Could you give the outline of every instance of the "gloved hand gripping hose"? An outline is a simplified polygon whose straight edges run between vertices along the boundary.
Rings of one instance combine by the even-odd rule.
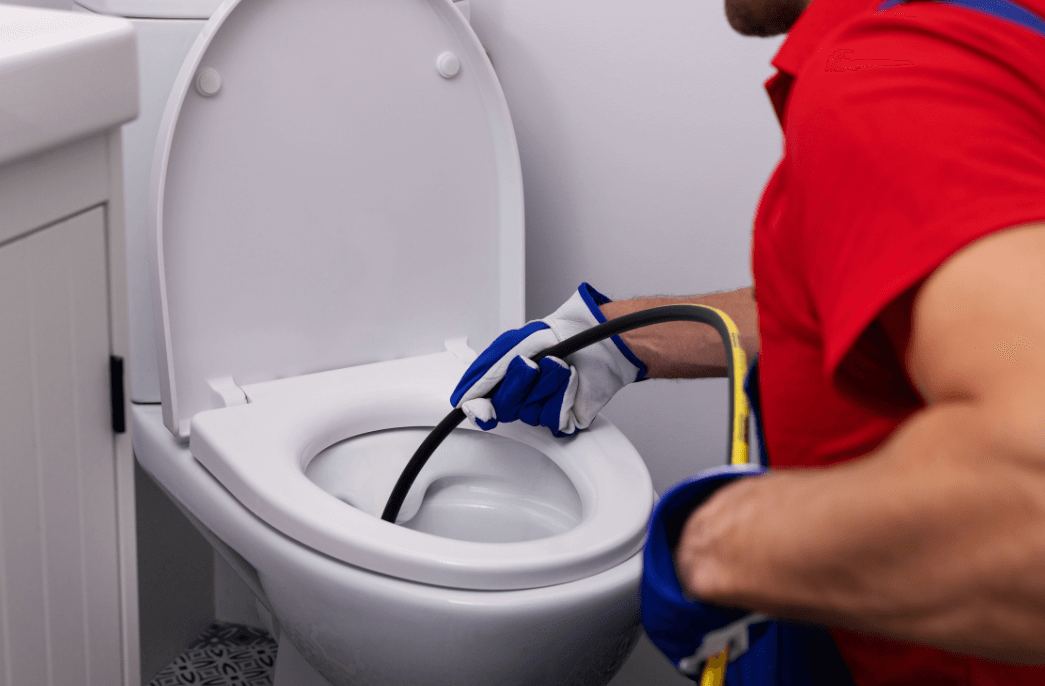
[[[718,331],[726,348],[730,406],[729,443],[727,454],[727,464],[746,464],[748,460],[747,430],[748,426],[748,404],[743,389],[743,376],[747,368],[745,354],[739,343],[739,333],[734,323],[724,312],[712,307],[692,304],[681,304],[653,308],[633,313],[599,324],[546,349],[533,358],[534,363],[547,356],[552,356],[562,359],[587,346],[627,331],[656,324],[677,321],[692,321],[711,325]],[[423,467],[436,449],[467,416],[462,410],[455,408],[434,428],[417,449],[405,468],[392,491],[382,515],[383,520],[394,523],[407,494]],[[701,686],[720,686],[724,684],[725,668],[729,660],[729,646],[720,653],[708,660],[704,667],[700,682]],[[486,395],[491,398],[496,391],[496,386]]]

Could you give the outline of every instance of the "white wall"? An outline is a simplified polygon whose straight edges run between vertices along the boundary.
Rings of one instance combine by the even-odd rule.
[[[749,248],[751,225],[760,192],[781,152],[781,134],[761,83],[774,72],[769,63],[781,40],[740,37],[727,26],[721,3],[704,0],[471,0],[473,25],[492,57],[511,109],[521,152],[526,196],[528,317],[542,317],[560,305],[583,280],[615,298],[655,294],[690,294],[750,286]],[[726,448],[726,386],[723,379],[692,382],[649,381],[626,388],[605,412],[628,435],[646,459],[658,491],[704,467],[724,461]]]

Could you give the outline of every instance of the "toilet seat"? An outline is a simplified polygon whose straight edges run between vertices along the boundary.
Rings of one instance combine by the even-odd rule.
[[[346,504],[308,480],[304,472],[309,460],[329,445],[353,436],[389,428],[435,425],[450,408],[446,398],[466,366],[448,352],[263,383],[245,388],[251,403],[197,414],[192,423],[190,451],[237,499],[274,528],[306,545],[344,562],[402,579],[455,588],[493,590],[534,588],[581,579],[626,561],[640,549],[652,500],[652,488],[642,459],[619,430],[601,418],[589,429],[563,442],[543,430],[517,424],[500,427],[496,433],[529,445],[549,456],[570,478],[582,500],[582,520],[575,528],[556,536],[518,543],[478,543],[442,538],[392,525]]]

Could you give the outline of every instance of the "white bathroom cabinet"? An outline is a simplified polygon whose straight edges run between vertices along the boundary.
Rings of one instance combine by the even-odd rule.
[[[127,410],[117,358],[123,357],[127,342],[122,227],[118,211],[119,135],[106,133],[0,167],[0,685],[105,686],[139,684],[132,455],[129,438],[120,424]]]
[[[132,27],[120,20],[86,20],[74,14],[0,5],[0,32],[4,37],[0,58],[0,686],[136,686],[140,683],[132,448],[123,420],[128,409],[119,360],[127,356],[127,327],[120,125],[137,113],[137,74]]]

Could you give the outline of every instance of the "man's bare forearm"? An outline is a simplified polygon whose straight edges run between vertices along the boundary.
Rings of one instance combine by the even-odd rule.
[[[655,378],[688,378],[721,377],[726,375],[726,354],[721,338],[712,327],[700,323],[678,322],[646,327],[623,334],[622,338],[632,351],[647,365],[649,376]],[[686,297],[654,297],[610,302],[600,308],[608,319],[657,306],[685,303],[703,304],[722,310],[733,320],[739,329],[741,344],[750,361],[757,353],[759,344],[756,309],[753,287],[728,292]]]
[[[974,403],[957,401],[937,404],[912,416],[882,447],[864,458],[827,468],[776,472],[756,479],[745,479],[723,489],[688,519],[675,554],[679,577],[687,591],[705,601],[740,606],[774,615],[841,626],[996,659],[1033,662],[1045,660],[1042,637],[1045,631],[1045,447],[1028,422],[1041,422],[1031,413],[1015,416],[1011,407],[984,408]]]

